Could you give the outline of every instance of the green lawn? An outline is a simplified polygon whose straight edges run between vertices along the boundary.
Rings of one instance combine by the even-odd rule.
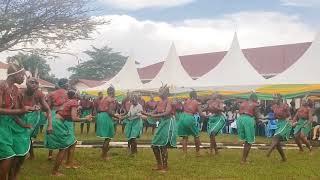
[[[320,153],[316,148],[313,155],[306,153],[300,153],[295,150],[287,150],[286,153],[289,161],[285,163],[280,162],[278,152],[274,152],[270,158],[265,157],[266,151],[260,150],[252,150],[249,158],[250,164],[241,166],[239,162],[242,150],[221,150],[219,156],[211,157],[207,154],[205,149],[201,151],[202,157],[195,157],[193,150],[190,150],[187,158],[183,158],[181,150],[173,149],[169,151],[169,173],[161,174],[151,170],[155,162],[151,149],[138,149],[138,156],[134,158],[127,156],[126,149],[111,149],[112,160],[105,162],[99,160],[100,149],[76,149],[76,160],[81,165],[81,169],[72,170],[61,168],[61,170],[66,176],[57,178],[49,176],[53,163],[46,160],[47,150],[43,149],[35,149],[36,159],[32,161],[27,160],[21,172],[21,179],[96,179],[94,180],[103,179],[247,179],[320,179],[319,167]]]
[[[77,140],[83,141],[88,140],[102,140],[99,138],[97,138],[94,132],[94,124],[90,125],[92,126],[89,133],[90,134],[86,134],[86,124],[85,127],[85,131],[82,135],[80,132],[80,124],[76,122],[75,128],[76,126],[76,134]],[[239,143],[238,139],[236,135],[231,135],[221,134],[217,136],[217,142],[226,143]],[[122,133],[121,127],[119,124],[117,127],[117,131],[115,137],[112,141],[126,141],[126,139],[124,133]],[[151,142],[152,137],[151,128],[149,128],[147,133],[144,132],[142,136],[139,140],[141,142]],[[269,138],[257,136],[256,139],[256,143],[271,143],[271,139]],[[205,132],[201,132],[201,137],[200,135],[201,142],[205,142],[209,143],[209,137],[207,133]],[[43,140],[43,134],[39,134],[38,140]],[[192,143],[193,139],[191,136],[189,142]],[[289,141],[292,142],[294,141]]]

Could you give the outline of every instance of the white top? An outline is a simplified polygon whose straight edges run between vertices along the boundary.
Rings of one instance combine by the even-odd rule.
[[[128,113],[129,119],[130,120],[136,119],[137,117],[141,115],[141,112],[143,112],[143,107],[139,104],[135,105],[137,106],[131,105]]]

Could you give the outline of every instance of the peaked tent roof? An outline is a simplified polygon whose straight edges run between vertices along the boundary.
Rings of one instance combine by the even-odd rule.
[[[297,61],[286,70],[278,75],[272,78],[267,80],[268,84],[320,84],[319,68],[320,66],[320,32],[316,35],[315,40],[314,40],[309,48]]]
[[[112,85],[116,90],[136,90],[141,89],[142,85],[139,75],[136,68],[135,61],[133,58],[129,57],[127,61],[121,70],[111,79],[105,83],[101,85],[96,87],[90,88],[84,91],[104,91]]]
[[[198,79],[196,81],[194,85],[197,87],[218,87],[225,86],[225,88],[230,87],[236,87],[245,86],[250,89],[257,85],[261,85],[266,81],[255,69],[248,61],[245,57],[241,49],[238,41],[237,34],[235,33],[232,44],[229,50],[220,63],[213,69]],[[238,88],[230,88],[234,90]],[[239,88],[242,89],[244,88]]]
[[[158,88],[162,86],[162,84],[167,84],[169,87],[174,88],[182,88],[188,86],[194,82],[194,81],[188,74],[183,67],[179,58],[177,54],[176,49],[174,44],[172,44],[169,51],[168,55],[161,69],[154,79],[148,83],[144,84],[144,88],[147,89],[154,89]]]

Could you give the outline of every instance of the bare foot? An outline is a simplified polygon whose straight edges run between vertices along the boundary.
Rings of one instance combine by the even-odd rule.
[[[64,176],[64,174],[59,172],[52,172],[52,176],[58,176],[56,177],[63,176]]]
[[[159,171],[163,169],[162,167],[163,166],[157,165],[153,168],[151,169],[154,171]]]
[[[283,163],[288,161],[286,160],[288,159],[282,159],[281,162],[283,162]]]
[[[247,161],[241,161],[240,164],[242,165],[246,165],[250,163]]]
[[[160,170],[157,171],[161,173],[166,173],[168,170],[168,168],[164,168]]]
[[[65,167],[67,169],[76,169],[80,168],[80,166],[75,164],[66,164]]]
[[[111,157],[107,156],[108,157],[102,157],[103,162],[104,161],[108,161],[111,160]]]
[[[46,160],[51,161],[53,159],[52,156],[48,156],[48,159]]]

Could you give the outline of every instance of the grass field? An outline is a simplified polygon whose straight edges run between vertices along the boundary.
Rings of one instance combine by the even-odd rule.
[[[112,155],[112,159],[106,163],[99,160],[100,149],[76,149],[76,160],[81,166],[79,169],[73,170],[61,168],[61,171],[66,175],[63,177],[53,177],[49,175],[54,162],[46,161],[47,150],[43,149],[35,149],[36,159],[32,161],[27,160],[21,172],[21,179],[96,179],[94,180],[103,179],[247,179],[320,179],[319,166],[320,156],[320,152],[317,148],[312,155],[306,153],[300,153],[296,150],[287,150],[286,153],[289,161],[281,164],[278,153],[274,152],[270,158],[265,157],[266,151],[260,150],[252,150],[249,158],[250,164],[244,165],[240,165],[239,161],[241,156],[241,150],[221,150],[220,155],[212,157],[207,154],[205,149],[201,151],[202,157],[196,157],[193,150],[190,150],[187,158],[184,158],[182,152],[176,148],[169,151],[169,172],[162,174],[150,170],[155,164],[153,155],[151,149],[138,149],[138,157],[128,157],[126,149],[111,149],[110,154]]]
[[[84,132],[82,135],[80,132],[80,124],[76,122],[75,128],[76,126],[76,134],[77,140],[83,141],[87,140],[91,141],[92,140],[100,140],[102,139],[96,137],[94,130],[94,124],[91,125],[91,128],[89,134],[86,134],[86,126],[85,124]],[[237,137],[238,136],[234,135],[221,134],[217,136],[217,142],[228,143],[238,144],[239,142]],[[121,126],[118,125],[116,134],[113,140],[114,141],[127,141],[124,134],[121,130]],[[150,127],[146,133],[144,132],[139,140],[141,142],[151,142],[152,136],[151,129]],[[269,138],[257,136],[256,139],[256,143],[271,143],[271,138]],[[201,132],[201,137],[200,135],[201,142],[209,142],[209,137],[207,133],[205,132]],[[40,134],[37,139],[38,140],[42,141],[43,139],[43,134]],[[193,139],[191,136],[188,142],[193,143]],[[289,141],[292,142],[293,144],[293,141]]]

